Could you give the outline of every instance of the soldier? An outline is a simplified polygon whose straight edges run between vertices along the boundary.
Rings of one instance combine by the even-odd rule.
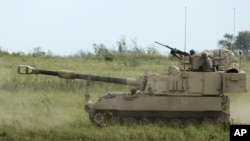
[[[190,55],[192,56],[196,53],[195,52],[192,48],[190,51]]]
[[[190,54],[189,59],[190,64],[192,64],[192,56],[195,55],[195,52],[192,48],[189,53]]]
[[[210,72],[212,69],[212,62],[208,56],[207,53],[203,52],[205,53],[202,53],[203,63],[201,67],[201,70],[204,72]]]

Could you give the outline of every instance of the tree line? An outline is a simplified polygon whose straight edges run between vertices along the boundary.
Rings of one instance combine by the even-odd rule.
[[[80,50],[73,54],[65,56],[62,57],[66,57],[83,58],[90,56],[93,57],[101,57],[108,61],[113,59],[116,56],[147,56],[145,55],[161,56],[161,53],[153,46],[143,47],[139,45],[138,44],[136,39],[131,39],[131,43],[127,42],[124,36],[123,35],[116,43],[112,48],[108,47],[102,43],[94,43],[92,46],[94,53],[86,52],[82,50]],[[218,41],[219,48],[225,48],[231,50],[237,54],[238,54],[239,50],[249,61],[250,59],[250,31],[241,31],[235,37],[233,34],[229,34],[229,33],[224,34],[223,38]],[[9,55],[22,56],[26,55],[30,56],[39,57],[58,56],[59,55],[54,55],[52,51],[48,50],[47,52],[43,51],[42,47],[37,46],[39,47],[34,47],[33,51],[30,53],[26,54],[22,52],[16,52],[10,53],[7,51],[3,51],[0,47],[0,56]]]
[[[249,60],[250,58],[250,31],[242,31],[237,34],[239,35],[234,36],[233,34],[229,34],[229,33],[224,34],[223,39],[219,40],[218,43],[219,46],[227,49],[231,50],[237,54],[239,53],[237,52],[242,52],[245,57]]]

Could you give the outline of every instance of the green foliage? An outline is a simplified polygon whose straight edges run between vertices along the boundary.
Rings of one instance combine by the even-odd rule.
[[[5,126],[5,129],[0,130],[0,139],[2,138],[8,140],[19,140],[17,141],[26,140],[30,140],[34,141],[41,140],[65,140],[76,141],[80,140],[101,141],[99,140],[106,141],[114,140],[119,141],[132,141],[136,140],[151,141],[184,141],[182,140],[191,141],[222,141],[229,140],[228,130],[224,130],[219,127],[208,125],[197,127],[190,126],[182,129],[176,128],[163,128],[152,125],[141,126],[137,126],[132,128],[128,127],[114,126],[110,126],[101,128],[91,125],[85,125],[85,126],[73,128],[63,128],[59,126],[57,127],[46,129],[42,129],[36,128],[32,130],[22,128],[12,131],[17,128],[10,126]]]
[[[82,50],[77,51],[76,53],[65,56],[54,55],[52,51],[48,50],[47,52],[43,51],[42,47],[38,46],[33,49],[32,53],[28,54],[26,54],[22,52],[14,52],[11,54],[7,51],[2,51],[0,47],[0,57],[5,55],[20,56],[24,56],[43,57],[57,57],[76,58],[98,58],[99,60],[112,61],[115,59],[123,57],[126,58],[145,58],[145,56],[148,56],[161,57],[161,54],[156,50],[154,46],[145,47],[139,46],[136,39],[131,40],[132,44],[130,45],[126,40],[125,36],[122,36],[117,42],[117,46],[114,46],[115,49],[111,49],[107,47],[102,43],[99,44],[95,43],[92,46],[94,50],[94,53],[86,52]],[[131,47],[130,49],[128,48]]]
[[[9,52],[5,51],[2,50],[0,46],[0,57],[3,56],[9,55]]]
[[[45,56],[46,54],[43,50],[42,52],[42,48],[39,46],[37,47],[35,47],[33,53],[31,54],[35,57],[36,56]]]
[[[120,40],[118,41],[117,42],[118,48],[118,52],[121,54],[125,53],[126,51],[127,53],[127,45],[126,41],[125,36],[122,36]]]
[[[243,32],[239,32],[238,36],[236,38],[236,44],[237,48],[242,49],[249,49],[250,43],[250,32],[248,31],[241,31]]]
[[[104,44],[93,44],[93,46],[95,53],[98,57],[103,56],[106,61],[112,61],[113,59],[113,55],[112,55],[110,50],[108,50]]]
[[[226,48],[235,52],[235,49],[242,50],[244,54],[244,56],[246,56],[249,61],[250,57],[249,55],[250,45],[250,31],[243,31],[239,32],[237,36],[236,37],[235,39],[232,34],[226,34],[224,35],[224,39],[222,39],[218,41],[218,45],[220,45],[222,47]]]
[[[234,38],[232,34],[227,34],[229,33],[225,34],[223,37],[225,38],[218,41],[219,46],[220,45],[224,48],[234,51],[235,49],[235,47]]]
[[[249,55],[250,45],[250,31],[241,31],[243,32],[239,32],[238,36],[236,38],[236,42],[235,42],[237,50],[238,49],[244,50],[243,51],[245,55]]]
[[[160,55],[160,52],[159,54],[158,49],[157,51],[155,47],[154,49],[153,45],[151,48],[150,46],[147,50],[147,54],[152,55]]]
[[[132,42],[131,45],[127,42],[125,36],[122,36],[120,40],[118,41],[117,42],[117,46],[113,47],[116,48],[117,48],[117,50],[108,48],[103,44],[93,44],[94,51],[96,56],[100,58],[104,58],[104,60],[109,61],[122,57],[127,58],[137,58],[139,57],[144,58],[144,56],[148,56],[148,55],[152,56],[156,56],[160,57],[161,56],[159,52],[156,50],[154,46],[146,47],[139,46],[136,39],[132,39],[131,42]],[[130,45],[130,50],[129,47]]]

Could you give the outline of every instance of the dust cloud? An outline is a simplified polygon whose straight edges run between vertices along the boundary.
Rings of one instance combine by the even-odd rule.
[[[237,96],[229,96],[230,98],[230,109],[232,124],[250,124],[250,96],[247,92],[246,94],[241,94]]]

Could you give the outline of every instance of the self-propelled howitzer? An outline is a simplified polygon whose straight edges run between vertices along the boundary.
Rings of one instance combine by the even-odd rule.
[[[85,104],[85,109],[89,115],[90,120],[97,125],[101,125],[106,122],[116,119],[119,123],[128,125],[147,122],[162,125],[168,124],[169,125],[198,124],[205,122],[214,123],[224,123],[229,121],[230,117],[230,106],[229,97],[224,95],[224,93],[241,92],[246,92],[246,73],[235,68],[223,70],[217,70],[209,72],[202,72],[195,69],[195,66],[191,65],[194,68],[189,70],[182,70],[178,67],[174,66],[169,66],[168,72],[160,74],[143,74],[136,78],[120,78],[77,73],[70,71],[55,71],[39,69],[24,65],[20,65],[18,68],[18,73],[23,74],[40,74],[56,76],[67,79],[81,79],[105,82],[128,85],[134,86],[129,92],[110,92],[96,100],[88,100]],[[195,59],[197,60],[198,55]],[[218,68],[223,68],[219,66]]]

